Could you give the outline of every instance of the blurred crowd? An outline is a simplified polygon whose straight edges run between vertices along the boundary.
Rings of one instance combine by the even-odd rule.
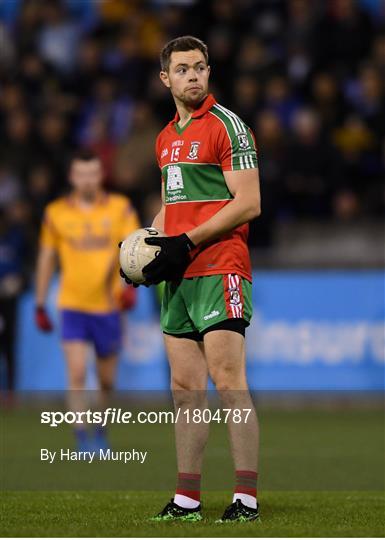
[[[67,161],[72,150],[80,146],[96,149],[104,162],[107,187],[129,195],[139,211],[144,224],[149,224],[159,202],[160,178],[154,155],[154,143],[157,133],[174,116],[174,105],[168,91],[159,81],[159,51],[167,40],[186,33],[198,36],[208,44],[212,74],[211,89],[218,101],[238,114],[255,132],[258,146],[264,213],[252,230],[251,246],[271,247],[273,225],[278,221],[307,219],[340,220],[372,219],[380,216],[384,210],[385,134],[385,59],[384,4],[379,0],[151,0],[2,0],[0,8],[0,254],[9,254],[0,258],[0,284],[7,271],[10,250],[22,244],[26,246],[22,260],[15,255],[12,265],[20,266],[33,259],[40,222],[45,205],[65,190]]]

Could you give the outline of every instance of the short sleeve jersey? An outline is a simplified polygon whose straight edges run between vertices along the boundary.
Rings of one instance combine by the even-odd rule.
[[[119,272],[117,243],[140,226],[136,213],[128,199],[124,196],[112,194],[103,194],[97,202],[89,209],[82,209],[72,196],[57,199],[47,206],[41,230],[40,242],[42,246],[54,248],[58,255],[61,272],[58,303],[61,308],[70,309],[93,313],[106,313],[116,310],[118,306],[118,298],[122,285]]]
[[[165,206],[165,232],[169,235],[176,235],[189,231],[209,219],[233,199],[225,181],[223,172],[257,168],[257,157],[254,137],[249,127],[235,114],[217,103],[214,97],[210,94],[206,98],[199,109],[194,112],[189,122],[181,129],[177,124],[179,118],[178,114],[160,133],[156,142],[156,155],[162,175],[162,184]],[[186,271],[184,277],[190,277],[231,273],[236,273],[251,281],[251,266],[247,243],[248,231],[248,224],[243,224],[217,240],[196,248],[193,253],[193,259]]]

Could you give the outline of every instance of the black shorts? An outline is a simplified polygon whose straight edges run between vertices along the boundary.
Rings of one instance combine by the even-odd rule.
[[[226,330],[235,332],[241,334],[244,338],[246,326],[249,326],[249,322],[241,318],[236,318],[232,319],[228,319],[224,320],[212,325],[201,332],[196,331],[194,332],[181,333],[175,334],[167,332],[163,332],[164,334],[173,336],[179,338],[191,339],[191,340],[199,342],[203,342],[203,338],[205,334],[212,331],[219,330]]]

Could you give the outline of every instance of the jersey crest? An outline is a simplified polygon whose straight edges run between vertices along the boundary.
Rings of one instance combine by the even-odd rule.
[[[246,133],[238,133],[237,136],[239,144],[240,149],[245,150],[249,148],[250,146],[250,144]]]
[[[187,155],[187,159],[194,160],[196,160],[198,157],[198,153],[200,142],[198,141],[194,141],[196,142],[191,142],[191,144],[188,156]]]

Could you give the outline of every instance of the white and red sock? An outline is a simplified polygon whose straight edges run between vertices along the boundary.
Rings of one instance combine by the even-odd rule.
[[[256,509],[257,505],[257,478],[258,474],[254,471],[236,470],[236,483],[233,498],[234,503],[238,498],[246,506],[250,508]]]
[[[177,486],[174,498],[174,503],[184,508],[193,509],[198,507],[200,503],[200,487],[201,475],[192,473],[178,473]]]

